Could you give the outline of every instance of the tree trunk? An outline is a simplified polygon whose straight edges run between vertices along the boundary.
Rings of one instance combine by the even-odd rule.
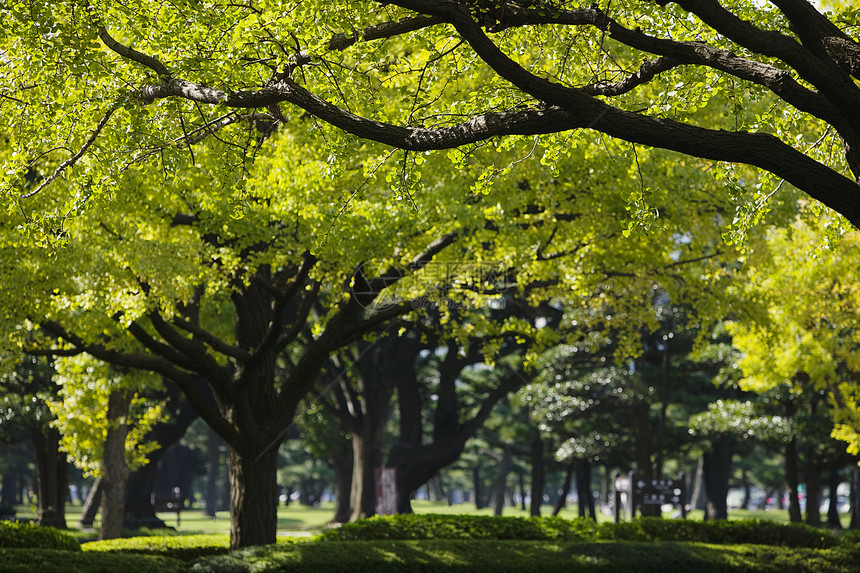
[[[53,428],[44,429],[39,426],[33,426],[30,431],[34,447],[36,464],[38,506],[37,515],[37,523],[42,526],[48,526],[66,530],[65,506],[68,489],[68,464],[65,453],[59,450],[60,438],[59,431]]]
[[[751,497],[751,486],[747,475],[747,471],[745,467],[741,467],[741,474],[742,488],[744,493],[740,508],[748,511]]]
[[[838,495],[837,491],[841,480],[839,469],[836,465],[829,466],[828,478],[829,502],[827,516],[827,525],[832,529],[842,529],[842,526],[838,510]]]
[[[505,495],[507,484],[507,478],[511,468],[512,460],[509,448],[505,447],[499,465],[493,491],[493,509],[494,515],[498,516],[502,515],[505,502]]]
[[[351,446],[347,443],[345,447],[339,448],[332,457],[332,464],[334,469],[335,479],[334,487],[335,499],[335,510],[331,523],[337,524],[348,522],[351,514],[350,497],[353,468],[353,455]]]
[[[544,443],[539,432],[536,432],[531,444],[531,465],[532,469],[531,480],[531,489],[530,493],[531,497],[530,516],[541,516],[541,506],[543,499],[543,493],[545,485],[544,454]]]
[[[807,465],[806,501],[806,523],[816,527],[821,525],[820,503],[821,487],[820,467],[816,464],[810,461]]]
[[[651,480],[654,476],[651,457],[650,405],[643,403],[634,405],[632,415],[634,440],[636,469],[637,476],[647,481]],[[643,517],[661,517],[660,506],[643,504],[639,509]]]
[[[17,504],[18,476],[17,472],[10,468],[3,472],[2,481],[2,485],[0,485],[0,506],[12,509]]]
[[[731,468],[734,440],[731,436],[722,435],[712,441],[710,450],[704,454],[703,476],[707,500],[706,505],[707,519],[728,519],[727,498],[731,473]]]
[[[230,543],[231,550],[249,546],[274,544],[276,540],[277,518],[277,467],[278,447],[270,447],[261,454],[254,455],[250,452],[239,452],[231,446],[229,450],[229,469],[231,500],[231,520]]]
[[[706,510],[706,498],[704,484],[704,456],[699,458],[696,469],[694,473],[694,484],[693,486],[690,500],[691,508],[697,510]],[[705,519],[707,516],[707,512],[705,512]]]
[[[102,478],[97,478],[93,483],[89,491],[85,502],[82,508],[79,526],[83,528],[89,528],[93,527],[95,517],[98,512],[101,505],[102,497]]]
[[[358,432],[353,433],[351,437],[353,456],[353,469],[350,493],[350,503],[351,509],[350,522],[376,515],[376,486],[375,471],[381,464],[381,446],[379,438],[373,430],[373,421],[365,419]]]
[[[800,523],[802,519],[799,502],[798,491],[799,481],[798,462],[796,438],[794,438],[786,445],[785,454],[785,472],[786,486],[788,491],[789,511],[790,522],[795,523]]]
[[[572,481],[575,465],[575,461],[571,459],[566,467],[565,477],[561,491],[553,509],[552,515],[556,517],[566,505],[568,496],[570,492]]]
[[[219,507],[218,486],[221,467],[221,449],[224,443],[222,438],[209,427],[207,441],[206,474],[204,490],[204,506],[203,511],[204,515],[214,518]]]
[[[474,498],[475,506],[477,510],[483,509],[486,505],[484,497],[482,482],[481,480],[479,466],[477,465],[473,468],[472,475]]]
[[[849,500],[850,502],[850,516],[849,529],[860,529],[860,466],[853,464],[850,480]]]
[[[165,474],[165,469],[161,463],[163,458],[182,438],[193,421],[197,418],[197,414],[175,385],[165,381],[166,390],[157,397],[165,401],[165,416],[168,421],[161,421],[154,426],[147,435],[145,439],[155,441],[159,447],[147,455],[147,464],[135,471],[130,475],[126,489],[125,512],[125,522],[127,527],[166,528],[166,523],[156,516],[154,501],[156,486],[159,477]],[[189,493],[190,480],[182,484],[183,500]],[[180,458],[190,463],[197,460],[182,453]]]
[[[117,390],[110,393],[108,400],[107,420],[109,425],[104,446],[102,492],[102,517],[99,540],[121,538],[124,515],[126,483],[130,472],[125,457],[126,440],[129,430],[127,419],[133,393],[127,390]]]
[[[590,462],[586,460],[582,460],[578,465],[576,472],[576,480],[578,500],[578,514],[581,518],[587,515],[596,522],[596,515],[593,492],[591,487],[592,475],[592,467]]]

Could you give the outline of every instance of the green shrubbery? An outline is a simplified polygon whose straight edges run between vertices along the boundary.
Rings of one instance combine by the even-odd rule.
[[[322,539],[344,541],[371,540],[472,539],[570,541],[589,541],[606,540],[695,542],[719,544],[751,544],[792,547],[821,548],[833,547],[839,543],[838,538],[829,532],[801,524],[784,524],[758,520],[701,522],[689,520],[670,520],[655,518],[642,518],[629,522],[596,524],[588,519],[567,520],[555,517],[532,517],[528,518],[457,515],[413,514],[409,515],[378,516],[341,526],[322,534]]]
[[[5,573],[171,573],[185,571],[186,566],[182,561],[156,556],[73,552],[45,549],[0,549],[0,571]]]
[[[83,544],[84,553],[72,553],[50,549],[0,549],[1,572],[106,573],[195,571],[199,573],[294,572],[480,571],[484,573],[573,570],[580,571],[642,572],[661,571],[754,571],[780,573],[807,571],[837,573],[853,573],[860,562],[860,537],[849,534],[841,536],[806,526],[760,521],[699,521],[644,518],[618,524],[598,524],[586,519],[492,517],[468,515],[404,515],[371,518],[330,530],[316,538],[281,538],[276,545],[250,548],[228,553],[228,536],[210,535],[127,538]]]
[[[597,534],[597,525],[589,519],[568,520],[557,517],[532,517],[526,518],[467,515],[409,514],[407,515],[377,516],[351,523],[347,523],[323,533],[322,539],[344,541],[371,540],[473,539],[573,541],[594,540]]]
[[[30,548],[55,549],[69,551],[80,551],[80,545],[74,537],[57,529],[49,527],[43,527],[29,523],[8,521],[0,521],[0,548]]]
[[[839,539],[830,532],[803,524],[784,524],[771,521],[751,520],[730,521],[720,520],[705,522],[686,520],[670,520],[655,518],[641,518],[630,522],[612,523],[604,523],[599,526],[599,537],[603,539],[639,541],[656,541],[696,542],[716,544],[749,544],[792,547],[814,548],[819,549],[833,547],[839,544]]]
[[[126,553],[156,555],[178,559],[185,561],[192,561],[201,557],[228,553],[229,547],[229,538],[224,535],[189,535],[185,536],[149,536],[106,540],[87,543],[83,545],[83,549],[88,552],[119,553]]]
[[[324,541],[274,545],[247,549],[227,555],[200,559],[190,570],[196,573],[261,573],[289,571],[293,573],[390,573],[417,572],[439,573],[477,571],[484,573],[540,573],[564,571],[620,573],[629,572],[646,573],[692,571],[697,573],[726,572],[798,573],[802,572],[855,573],[857,562],[852,555],[826,550],[748,545],[716,545],[664,542],[584,542],[433,539],[429,540],[369,541]]]

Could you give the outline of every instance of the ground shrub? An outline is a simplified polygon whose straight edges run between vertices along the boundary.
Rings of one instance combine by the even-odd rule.
[[[408,514],[406,515],[376,516],[355,522],[344,524],[337,528],[328,530],[321,535],[323,539],[333,541],[384,540],[458,539],[547,540],[581,541],[595,539],[598,530],[593,521],[586,519],[567,520],[557,517],[503,517],[472,515]]]
[[[752,544],[790,547],[823,548],[834,547],[840,543],[839,538],[828,531],[801,524],[784,524],[771,521],[757,520],[741,520],[737,521],[715,520],[704,522],[688,520],[670,520],[655,518],[641,518],[629,522],[613,523],[604,523],[599,526],[599,536],[603,539],[634,541],[649,541],[653,540],[723,544]]]
[[[224,535],[189,535],[185,536],[148,536],[97,541],[83,544],[82,549],[87,552],[139,554],[163,556],[189,562],[205,556],[225,554],[229,551],[229,537]]]
[[[54,549],[70,551],[80,551],[80,545],[74,537],[55,528],[38,526],[30,523],[9,521],[0,521],[0,548],[33,548]]]
[[[436,573],[478,571],[482,573],[542,573],[552,571],[635,573],[690,571],[698,573],[732,572],[792,573],[800,571],[818,573],[856,573],[856,564],[851,555],[832,550],[744,545],[719,546],[695,543],[653,542],[575,542],[436,539],[432,540],[327,541],[316,541],[251,548],[228,555],[200,559],[190,569],[196,573],[261,573],[283,571],[294,573],[372,572],[376,573],[429,572]]]
[[[179,573],[187,570],[187,565],[179,560],[159,556],[79,552],[74,552],[46,549],[11,549],[0,549],[0,572],[5,573]]]

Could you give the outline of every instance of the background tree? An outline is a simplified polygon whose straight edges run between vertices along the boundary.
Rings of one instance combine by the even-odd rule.
[[[36,521],[41,525],[66,529],[65,507],[69,489],[69,471],[66,453],[60,450],[60,433],[54,426],[55,418],[48,406],[48,401],[55,397],[58,388],[53,378],[54,372],[53,365],[43,357],[25,356],[19,361],[6,359],[4,367],[12,369],[3,373],[0,385],[3,393],[0,411],[0,433],[4,442],[14,440],[16,434],[26,433],[32,442],[35,459],[36,487],[35,495],[37,504]],[[2,473],[4,480],[15,481],[14,465],[10,463]],[[11,507],[8,491],[0,502],[9,511]],[[15,486],[4,486],[4,490],[11,489]]]
[[[147,455],[159,446],[145,438],[162,414],[162,405],[138,397],[137,390],[147,384],[157,384],[157,380],[141,372],[123,373],[112,371],[107,365],[86,357],[58,359],[56,381],[60,388],[58,396],[48,402],[61,434],[61,447],[85,474],[100,477],[102,494],[100,540],[121,537],[125,511],[126,486],[130,470],[147,463]]]

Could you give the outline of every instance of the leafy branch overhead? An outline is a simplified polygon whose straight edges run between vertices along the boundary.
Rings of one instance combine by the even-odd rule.
[[[201,9],[193,2],[72,3],[38,9],[16,2],[4,11],[2,111],[22,133],[5,171],[5,192],[27,196],[35,191],[23,174],[38,163],[57,161],[53,177],[76,164],[82,174],[78,183],[95,185],[110,177],[97,164],[127,155],[122,161],[152,157],[132,150],[147,149],[169,154],[171,147],[189,147],[204,133],[235,140],[239,135],[219,134],[232,123],[221,118],[293,122],[303,113],[355,136],[409,151],[452,149],[503,136],[543,135],[587,128],[637,144],[664,148],[711,160],[752,165],[790,183],[859,225],[858,178],[860,174],[860,44],[856,41],[857,10],[826,15],[804,0],[775,0],[768,4],[706,0],[646,3],[627,0],[583,7],[573,2],[495,2],[402,0],[340,4],[273,2],[263,7],[214,2]],[[36,60],[23,54],[60,44],[75,46]],[[44,106],[61,108],[75,118],[51,122]],[[724,107],[722,118],[700,113],[714,100]],[[105,112],[120,101],[124,110],[105,127]],[[760,112],[744,108],[749,100],[765,102]]]

